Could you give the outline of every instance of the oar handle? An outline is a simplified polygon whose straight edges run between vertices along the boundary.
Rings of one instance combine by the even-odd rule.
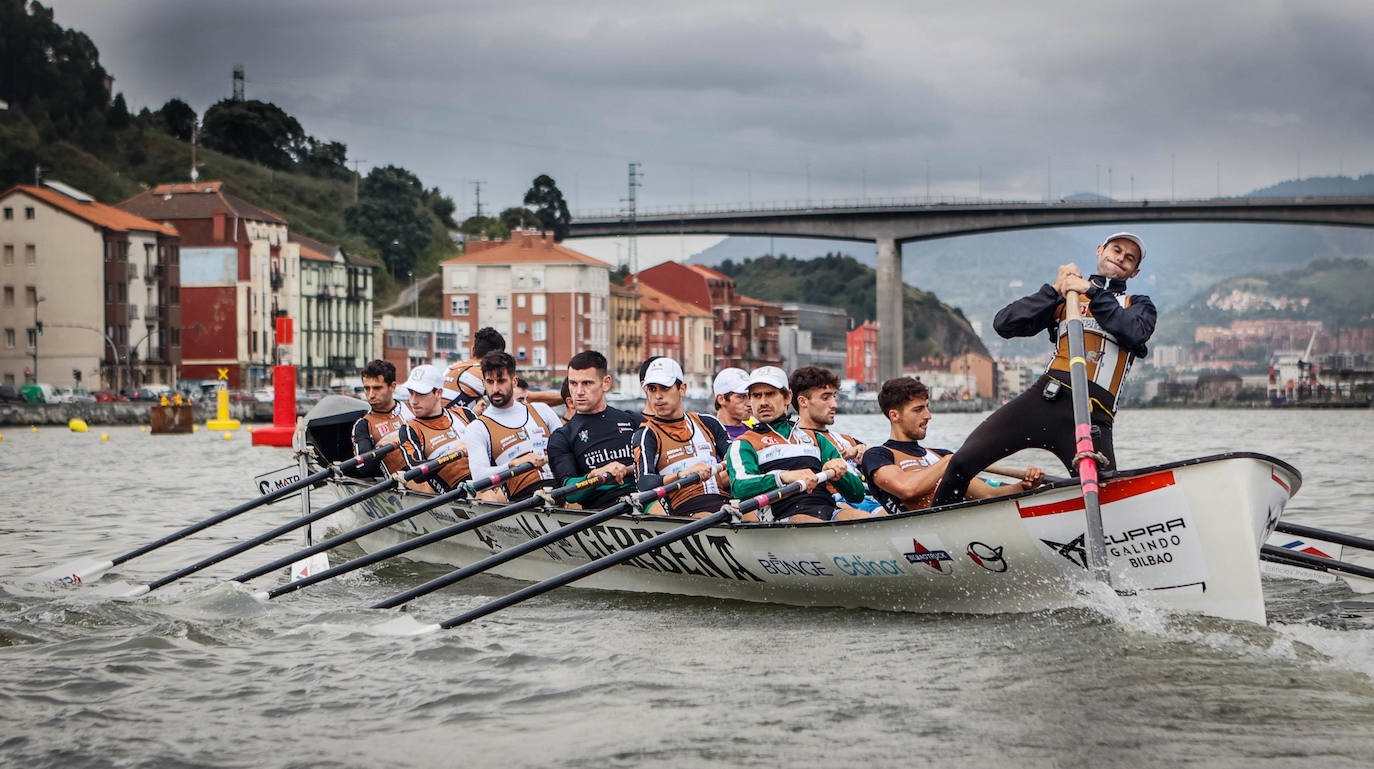
[[[993,465],[984,469],[985,472],[1026,481],[1027,470],[1000,465]],[[1069,479],[1057,476],[1042,475],[1041,478],[1044,483],[1056,483],[1064,481]]]
[[[463,450],[457,450],[426,461],[407,470],[401,474],[398,480],[402,482],[406,482],[419,480],[438,472],[443,467],[450,463],[467,456],[467,452]]]
[[[736,508],[741,513],[750,512],[768,505],[805,488],[805,482],[799,480],[770,491],[745,500],[740,501]],[[824,470],[817,474],[817,486],[834,479],[839,474]]]

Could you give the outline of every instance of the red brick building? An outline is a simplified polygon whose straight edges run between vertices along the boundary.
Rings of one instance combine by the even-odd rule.
[[[778,345],[779,306],[751,298],[738,293],[733,279],[719,272],[703,266],[666,262],[635,274],[638,282],[712,314],[715,328],[714,343],[716,368],[737,367],[747,370],[765,365],[782,366],[782,361]]]
[[[856,381],[860,389],[869,390],[877,389],[882,385],[878,380],[878,343],[879,327],[875,321],[866,321],[847,333],[847,351],[845,377]]]

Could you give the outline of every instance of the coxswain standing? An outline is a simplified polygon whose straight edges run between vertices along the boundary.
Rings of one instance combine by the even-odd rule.
[[[431,365],[421,365],[413,368],[406,382],[402,387],[409,393],[410,408],[415,413],[400,430],[400,445],[406,464],[413,468],[427,461],[458,453],[461,458],[445,463],[429,482],[431,490],[443,492],[452,490],[471,477],[464,438],[466,427],[476,418],[471,411],[461,406],[446,410],[443,389],[444,376],[440,369]],[[424,488],[423,484],[415,484],[415,488]]]
[[[589,350],[573,355],[568,364],[566,381],[576,413],[550,437],[548,455],[554,477],[559,485],[568,485],[596,475],[609,474],[613,480],[568,496],[567,501],[591,509],[606,507],[634,489],[631,437],[644,419],[642,415],[607,406],[606,395],[612,385],[606,358],[599,352]]]
[[[1147,355],[1146,344],[1154,330],[1158,312],[1148,296],[1126,294],[1126,281],[1137,275],[1146,250],[1141,238],[1123,231],[1109,236],[1097,248],[1098,272],[1086,280],[1075,264],[1061,265],[1055,281],[1003,308],[994,318],[994,328],[1003,338],[1030,337],[1046,331],[1057,348],[1047,370],[1029,389],[1001,407],[976,428],[953,457],[932,503],[937,506],[961,501],[971,479],[990,464],[1025,448],[1042,448],[1053,452],[1073,475],[1077,475],[1076,449],[1066,313],[1066,294],[1072,290],[1089,299],[1082,309],[1084,342],[1093,444],[1105,461],[1101,469],[1114,469],[1113,423],[1118,392],[1135,359]]]
[[[683,401],[686,389],[680,364],[670,358],[657,357],[647,367],[642,385],[646,398],[645,420],[632,439],[636,464],[637,488],[644,492],[675,481],[684,475],[696,473],[703,481],[679,489],[648,508],[649,512],[680,516],[700,517],[717,511],[729,500],[720,490],[729,484],[729,474],[714,472],[713,467],[726,458],[731,440],[717,418],[707,415],[684,412]]]
[[[797,429],[787,413],[790,392],[786,374],[778,367],[766,366],[751,371],[748,382],[750,402],[757,424],[730,445],[727,466],[731,481],[731,493],[737,499],[747,499],[799,481],[805,485],[803,491],[771,504],[771,515],[776,522],[815,522],[869,517],[869,513],[853,508],[838,509],[834,499],[824,488],[816,489],[820,471],[828,470],[835,474],[835,486],[847,501],[854,503],[864,499],[863,479],[851,472],[835,447],[827,441],[817,442],[808,431]]]
[[[935,490],[946,470],[951,452],[943,449],[929,449],[918,443],[925,438],[931,417],[928,388],[921,382],[907,376],[884,381],[878,396],[879,407],[890,421],[890,437],[884,444],[867,449],[861,461],[871,495],[891,513],[930,508]],[[965,491],[972,500],[1007,495],[1034,488],[1042,482],[1043,473],[1038,467],[1029,467],[1023,483],[994,486],[978,478],[973,478]]]
[[[547,464],[548,437],[563,423],[556,414],[544,403],[520,404],[513,399],[517,365],[515,359],[505,351],[494,351],[484,356],[481,363],[484,387],[490,406],[469,425],[464,437],[468,447],[471,472],[476,477],[486,477],[506,467],[527,462],[533,463],[535,468],[507,480],[504,489],[494,488],[479,493],[480,498],[495,501],[515,501],[528,498],[538,490],[553,485],[553,475]]]
[[[414,416],[406,404],[394,399],[397,386],[395,365],[385,360],[373,360],[364,367],[361,373],[364,395],[372,410],[355,422],[351,433],[356,456],[370,452],[385,442],[395,442],[403,424]],[[373,477],[379,474],[380,467],[384,466],[389,474],[405,468],[406,462],[401,453],[393,450],[380,459],[374,459],[358,467],[354,474],[359,477]]]

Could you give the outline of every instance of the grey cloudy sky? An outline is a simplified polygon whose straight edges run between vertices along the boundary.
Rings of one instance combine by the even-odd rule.
[[[246,65],[248,97],[276,102],[318,138],[342,140],[365,167],[389,163],[407,167],[472,213],[472,180],[484,180],[483,207],[515,205],[535,174],[553,175],[575,209],[618,209],[625,194],[627,161],[643,162],[642,208],[870,196],[977,196],[1035,200],[1081,192],[1157,198],[1236,194],[1298,175],[1374,172],[1374,18],[1368,0],[1303,0],[968,2],[651,2],[251,0],[217,3],[178,0],[52,0],[58,22],[89,34],[132,107],[156,107],[176,95],[200,111],[229,94],[232,66]]]

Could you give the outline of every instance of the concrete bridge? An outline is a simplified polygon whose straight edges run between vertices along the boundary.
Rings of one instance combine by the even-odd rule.
[[[1105,224],[1115,225],[1166,222],[1266,223],[1374,227],[1374,198],[1240,199],[1111,202],[1107,201],[1040,203],[1014,202],[916,203],[910,201],[886,203],[862,202],[819,205],[777,206],[754,210],[641,211],[632,221],[623,214],[577,218],[571,224],[570,238],[632,235],[719,235],[803,237],[876,243],[877,257],[877,318],[882,330],[879,337],[879,371],[881,380],[898,375],[902,367],[902,285],[901,244],[920,240],[1012,230]]]

